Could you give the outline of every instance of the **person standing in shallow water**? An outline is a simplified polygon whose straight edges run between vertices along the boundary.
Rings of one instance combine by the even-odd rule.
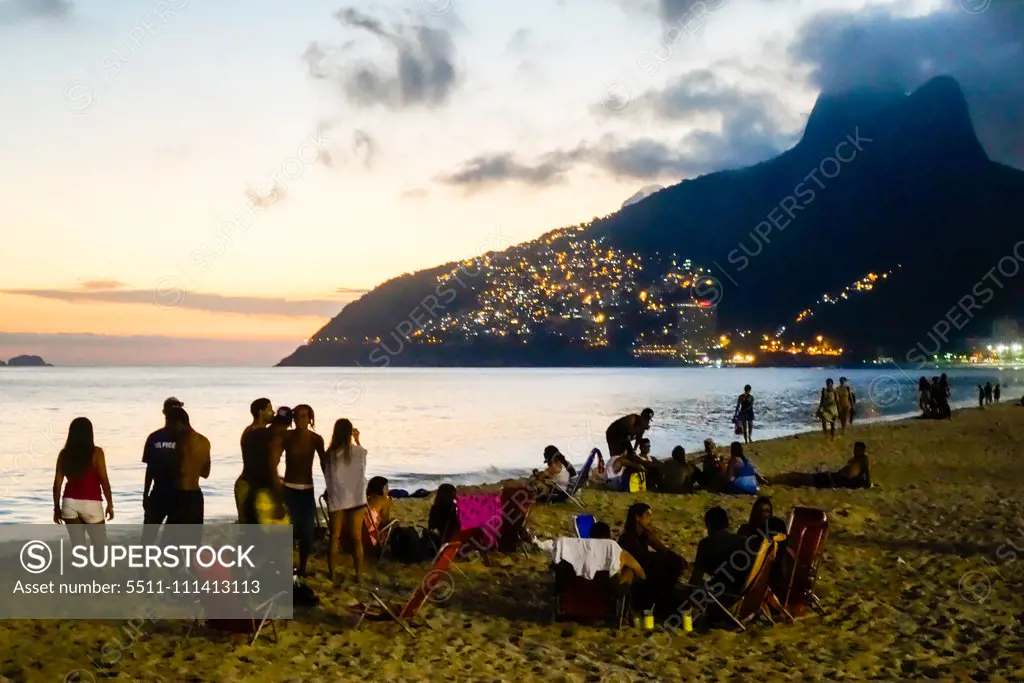
[[[824,434],[834,440],[836,431],[835,425],[838,415],[837,398],[833,380],[829,377],[826,381],[826,386],[822,388],[817,413],[817,417],[821,422]]]
[[[845,430],[848,423],[852,423],[852,418],[853,404],[855,400],[853,389],[848,385],[846,377],[840,377],[839,386],[836,390],[836,396],[838,417],[840,422],[841,433],[845,435]]]
[[[744,441],[748,443],[752,441],[752,433],[754,417],[754,398],[752,394],[750,385],[745,385],[743,393],[738,398],[735,410],[735,416],[740,426]]]
[[[984,389],[984,401],[986,405],[991,405],[993,398],[993,387],[991,382],[986,382]]]
[[[1001,386],[999,382],[997,382],[994,387],[993,392],[993,396],[995,403],[999,403],[1001,396]]]

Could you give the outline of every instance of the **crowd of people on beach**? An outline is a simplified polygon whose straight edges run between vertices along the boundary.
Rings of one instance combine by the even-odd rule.
[[[386,542],[393,558],[406,562],[427,561],[447,542],[464,537],[459,506],[463,494],[452,484],[442,484],[434,494],[425,529],[397,526],[395,499],[411,495],[390,489],[386,477],[367,477],[367,449],[360,443],[360,431],[346,418],[335,420],[329,441],[315,431],[315,413],[310,405],[274,408],[269,398],[259,398],[250,405],[251,421],[240,434],[241,468],[233,489],[239,524],[291,524],[299,558],[294,569],[298,581],[309,575],[309,561],[320,541],[326,541],[327,568],[332,582],[341,579],[341,552],[350,555],[356,583],[363,577],[366,554],[383,552]],[[674,446],[668,459],[654,458],[649,434],[656,411],[648,408],[615,419],[605,430],[608,459],[595,447],[590,460],[579,469],[553,444],[542,453],[543,466],[522,483],[534,501],[549,502],[567,501],[584,486],[629,494],[650,491],[668,494],[708,493],[758,496],[761,485],[849,489],[872,488],[867,444],[856,441],[851,458],[836,471],[790,472],[764,477],[745,454],[743,442],[736,440],[723,452],[710,437],[704,441],[702,454],[691,460],[682,446]],[[733,532],[727,512],[720,506],[709,507],[704,518],[707,534],[698,545],[692,564],[670,547],[655,527],[653,506],[642,501],[631,504],[617,542],[616,580],[629,587],[636,609],[678,604],[680,586],[688,589],[719,572],[724,560],[754,537],[775,538],[786,534],[786,523],[775,515],[771,498],[762,495],[755,500],[748,520]],[[193,428],[183,402],[171,396],[163,404],[164,425],[146,438],[142,460],[146,467],[143,492],[144,543],[153,543],[161,525],[202,525],[206,519],[202,483],[211,473],[211,442]],[[114,519],[114,505],[104,452],[95,443],[92,422],[81,416],[70,423],[66,444],[58,455],[53,486],[54,523],[65,524],[74,544],[106,542],[102,524]],[[821,390],[816,413],[826,439],[835,440],[837,420],[842,434],[856,413],[856,394],[844,376],[836,387],[830,377]],[[949,418],[949,386],[945,374],[919,383],[919,402],[924,417]],[[750,384],[736,400],[734,415],[735,434],[749,444],[753,434],[754,398]],[[319,524],[313,470],[317,461],[326,482],[321,502],[326,524]],[[979,385],[979,405],[1000,401],[1000,385]],[[612,539],[611,527],[600,521],[593,524],[589,538]],[[679,583],[689,568],[689,583]],[[735,590],[736,576],[725,582]],[[421,489],[411,497],[430,496]]]

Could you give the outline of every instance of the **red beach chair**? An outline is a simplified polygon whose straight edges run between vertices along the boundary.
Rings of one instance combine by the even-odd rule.
[[[442,547],[431,568],[417,586],[404,605],[388,605],[375,592],[371,593],[375,605],[360,603],[351,606],[351,610],[360,616],[355,627],[359,628],[364,619],[379,621],[393,620],[403,627],[410,635],[415,635],[406,622],[412,621],[425,603],[434,593],[447,587],[445,577],[461,545],[457,540],[446,544]]]
[[[212,612],[255,612],[252,618],[206,619],[206,625],[210,630],[229,635],[243,635],[250,636],[249,645],[255,644],[265,628],[269,627],[276,644],[278,638],[276,620],[269,617],[275,600],[291,600],[292,596],[287,593],[279,593],[269,600],[255,606],[246,608],[243,595],[230,593],[202,594],[199,601]],[[215,564],[208,568],[197,567],[195,571],[199,580],[214,582],[224,581],[229,582],[235,578],[232,569],[219,564]],[[199,622],[197,617],[188,628],[187,639]]]
[[[823,549],[828,533],[827,515],[824,511],[810,508],[798,507],[791,512],[788,525],[788,533],[784,552],[780,558],[779,570],[773,579],[773,591],[785,609],[794,616],[799,616],[805,613],[808,607],[822,608],[814,590]]]
[[[529,533],[527,527],[529,515],[536,498],[536,492],[525,486],[511,486],[502,488],[501,492],[502,504],[502,523],[500,536],[498,540],[498,549],[505,553],[513,553],[520,549],[526,555],[525,544],[529,539]]]

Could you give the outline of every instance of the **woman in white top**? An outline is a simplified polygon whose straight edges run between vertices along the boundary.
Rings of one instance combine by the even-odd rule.
[[[336,580],[340,549],[343,541],[353,556],[356,581],[360,581],[363,567],[362,529],[366,510],[366,465],[367,451],[359,444],[359,432],[348,419],[343,418],[336,421],[323,467],[326,484],[331,538],[328,559],[331,581]]]

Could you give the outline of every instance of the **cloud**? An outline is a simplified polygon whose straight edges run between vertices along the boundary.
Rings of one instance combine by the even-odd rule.
[[[529,29],[524,27],[515,31],[506,44],[506,51],[512,54],[521,55],[525,55],[529,53],[531,47],[534,43],[533,33]]]
[[[232,314],[291,317],[332,317],[339,312],[339,301],[335,299],[305,300],[291,300],[283,298],[234,296],[188,291],[181,287],[173,287],[178,281],[162,280],[160,286],[155,290],[119,289],[17,289],[0,290],[3,294],[35,297],[62,301],[73,304],[90,303],[101,303],[147,305],[157,305],[158,301],[166,308],[179,308]]]
[[[663,89],[647,91],[630,106],[662,127],[667,123],[689,123],[691,130],[672,143],[649,137],[640,137],[625,141],[608,135],[595,143],[582,142],[575,148],[551,151],[531,160],[522,160],[509,151],[480,155],[467,161],[458,169],[438,178],[443,183],[472,189],[503,182],[516,182],[537,186],[562,181],[571,170],[581,164],[596,167],[617,178],[646,180],[691,177],[714,171],[748,166],[776,156],[796,142],[800,123],[773,93],[747,90],[726,83],[709,69],[698,69],[682,75]],[[601,116],[611,116],[607,110],[595,105]]]
[[[370,135],[364,131],[357,130],[353,132],[352,148],[354,156],[364,167],[368,169],[372,167],[379,150],[376,140]]]
[[[363,288],[354,288],[340,287],[336,289],[336,293],[343,294],[357,294],[361,295],[366,293],[371,290]]]
[[[92,280],[82,281],[79,283],[79,287],[84,290],[110,290],[126,288],[128,285],[120,281],[109,279],[101,279],[99,280]]]
[[[1024,168],[1024,48],[1024,3],[994,1],[985,11],[975,14],[964,11],[959,0],[945,0],[942,9],[927,15],[914,17],[900,16],[883,9],[853,13],[827,13],[816,16],[801,28],[790,52],[798,65],[810,67],[812,82],[825,91],[840,91],[865,86],[910,91],[936,75],[951,74],[962,86],[980,139],[992,159]],[[979,0],[968,5],[982,7],[984,2]]]
[[[0,0],[0,25],[14,24],[22,21],[36,19],[55,20],[64,18],[70,13],[74,4],[68,0]]]
[[[380,146],[376,139],[367,131],[360,129],[356,129],[344,134],[350,136],[347,145],[339,141],[329,148],[321,149],[316,161],[329,168],[334,168],[342,164],[353,164],[368,169],[372,168],[377,160],[380,150]],[[325,133],[330,133],[344,127],[344,122],[339,119],[322,120],[318,125],[319,130]]]
[[[331,82],[347,95],[356,106],[364,107],[383,106],[393,109],[401,109],[419,106],[436,107],[446,103],[459,83],[454,42],[449,31],[419,23],[397,23],[389,28],[380,20],[353,8],[347,8],[336,13],[335,17],[344,27],[368,33],[376,38],[393,53],[393,62],[386,66],[358,60],[350,54],[355,40],[336,47],[315,42],[309,45],[303,56],[311,77]]]
[[[287,197],[287,191],[283,184],[276,181],[266,194],[261,194],[256,190],[250,187],[245,190],[245,197],[252,203],[253,207],[266,209],[283,200]]]
[[[421,199],[429,196],[429,191],[423,188],[413,188],[403,192],[400,198],[407,199]]]

